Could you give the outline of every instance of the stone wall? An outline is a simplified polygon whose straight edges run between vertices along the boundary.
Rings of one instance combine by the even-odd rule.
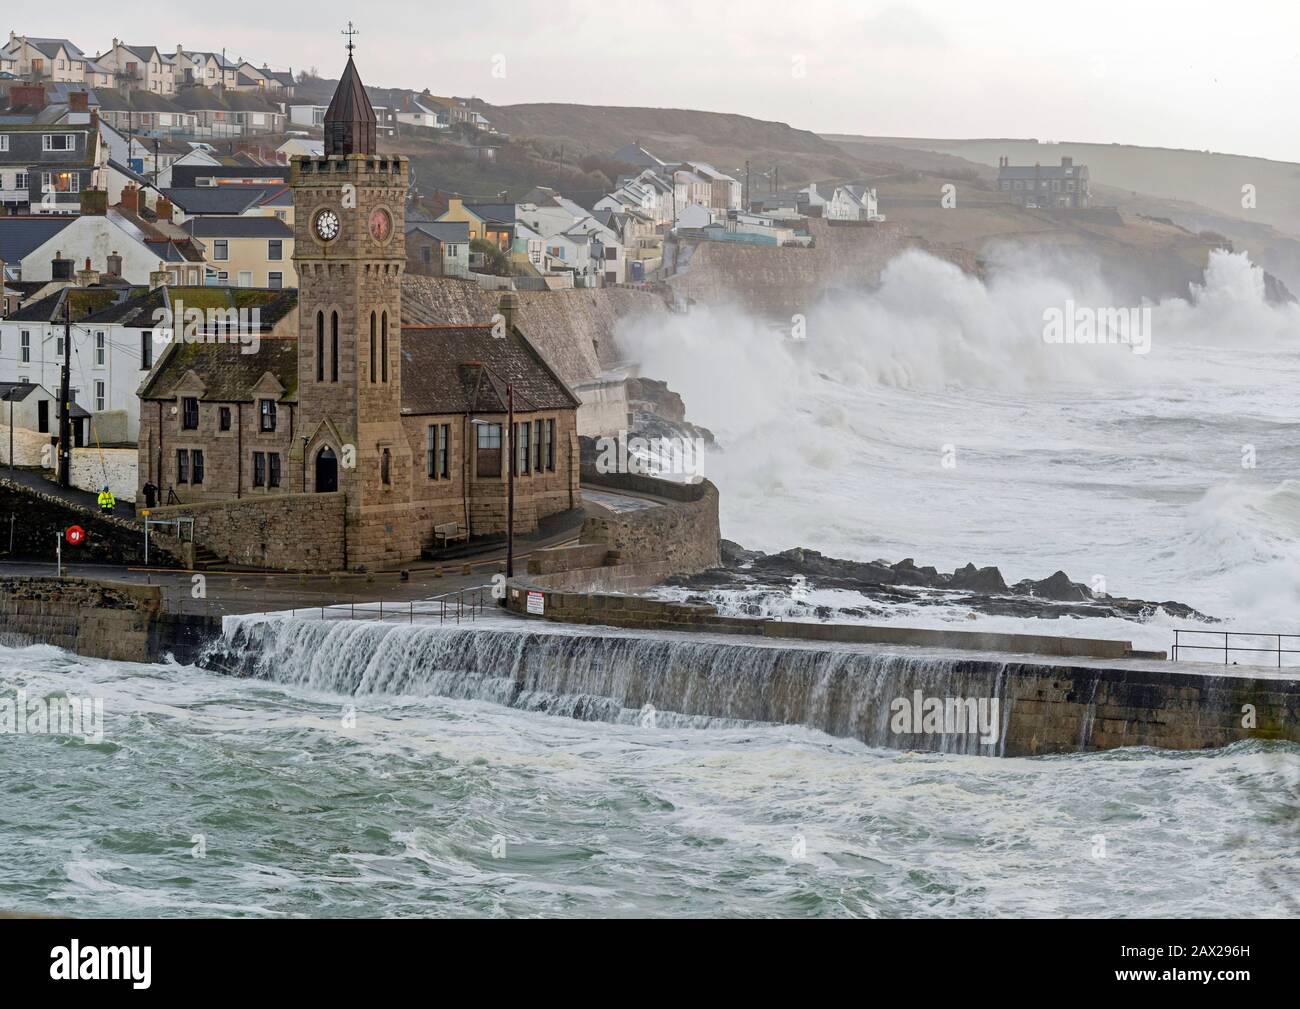
[[[129,583],[40,577],[0,578],[0,643],[13,647],[37,643],[51,644],[85,656],[119,661],[154,662],[171,653],[181,662],[193,661],[200,646],[220,631],[220,619],[170,614],[163,609],[160,587]]]
[[[821,715],[802,708],[815,695],[801,671],[818,664],[846,675],[850,666],[867,664],[879,676],[893,681],[889,689],[873,689],[871,703],[879,706],[924,687],[930,696],[940,687],[956,696],[998,698],[1005,727],[1004,743],[994,752],[1011,757],[1147,746],[1176,749],[1219,747],[1247,739],[1300,740],[1300,679],[1262,676],[1175,664],[1159,667],[1124,655],[1128,642],[855,625],[806,624],[717,615],[714,607],[618,594],[619,566],[515,579],[507,590],[506,607],[527,615],[529,595],[541,595],[541,618],[563,622],[625,628],[643,632],[688,631],[707,632],[697,648],[684,648],[669,657],[674,676],[665,681],[638,667],[623,682],[629,694],[643,695],[651,684],[671,692],[675,683],[712,683],[715,635],[752,635],[724,647],[753,650],[750,662],[729,655],[724,667],[763,669],[765,680],[744,687],[757,698],[776,696],[789,703],[787,719],[838,735],[856,736],[870,745],[928,749],[936,745],[932,737],[882,738],[873,728],[882,712],[854,703],[836,708],[834,693],[848,688],[839,676]],[[715,717],[773,719],[772,711],[743,708],[744,698],[728,690],[690,690],[678,701],[656,692],[651,700],[665,710]],[[1002,652],[1005,658],[974,655],[966,659],[898,649],[910,646]],[[840,643],[836,650],[809,644],[796,648],[772,638]],[[1067,657],[1090,657],[1093,665],[1070,665]],[[1035,652],[1045,656],[1040,662],[1017,657]],[[845,642],[876,647],[845,650]],[[566,583],[584,578],[593,583],[586,587]]]
[[[47,561],[53,571],[56,555],[56,539],[72,524],[81,525],[88,535],[85,542],[76,548],[64,543],[63,558],[66,563],[100,563],[120,565],[138,565],[144,563],[144,538],[141,526],[123,517],[106,518],[92,507],[69,502],[57,496],[57,488],[52,484],[49,493],[4,479],[0,474],[0,554],[17,558]],[[176,562],[170,551],[163,549],[150,555],[151,564],[169,566]]]
[[[25,468],[38,467],[55,457],[51,441],[51,435],[42,433],[21,427],[16,422],[12,433],[13,443],[14,465]],[[0,428],[0,464],[7,466],[9,462],[10,442],[10,427],[4,423]]]
[[[137,486],[138,451],[134,448],[99,449],[90,447],[73,449],[70,464],[70,480],[74,487],[98,494],[106,483],[119,501],[135,502]]]
[[[156,508],[151,513],[152,519],[194,518],[194,542],[235,567],[283,571],[335,571],[344,569],[345,536],[344,496],[341,492],[320,494],[287,494]],[[175,540],[161,535],[157,542],[174,546]]]
[[[618,554],[617,563],[664,563],[671,573],[690,574],[718,566],[720,542],[717,488],[707,480],[695,484],[679,483],[631,473],[600,474],[593,466],[583,466],[582,483],[670,499],[654,508],[605,517],[590,516],[584,523],[580,537],[582,544],[602,544]]]

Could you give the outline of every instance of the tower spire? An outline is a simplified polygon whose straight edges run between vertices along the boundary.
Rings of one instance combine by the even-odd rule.
[[[354,63],[352,52],[355,47],[352,38],[357,32],[349,21],[347,30],[340,32],[347,37],[348,60],[324,118],[325,155],[374,154],[376,150],[376,136],[377,118]]]

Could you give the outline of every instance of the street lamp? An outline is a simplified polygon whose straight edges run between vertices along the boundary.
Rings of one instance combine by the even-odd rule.
[[[15,467],[14,460],[14,400],[13,396],[15,389],[10,387],[1,398],[5,399],[9,401],[9,469],[12,475]]]

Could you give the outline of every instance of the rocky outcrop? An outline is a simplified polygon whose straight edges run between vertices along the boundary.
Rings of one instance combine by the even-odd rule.
[[[820,618],[833,619],[837,616],[858,617],[883,614],[887,606],[899,604],[964,606],[985,614],[1049,618],[1065,616],[1110,616],[1139,620],[1159,609],[1178,617],[1207,620],[1213,619],[1176,600],[1157,602],[1092,593],[1088,586],[1071,580],[1063,570],[1041,580],[1024,579],[1009,588],[998,567],[967,564],[948,575],[931,566],[918,566],[911,557],[892,564],[883,560],[864,562],[828,557],[817,551],[796,547],[776,554],[748,550],[733,541],[723,540],[720,547],[721,566],[692,576],[672,579],[669,584],[705,591],[738,590],[751,595],[751,612],[761,612],[769,596],[778,595],[799,600],[799,591],[808,588],[849,590],[867,598],[868,605],[839,610],[825,606],[812,607]]]

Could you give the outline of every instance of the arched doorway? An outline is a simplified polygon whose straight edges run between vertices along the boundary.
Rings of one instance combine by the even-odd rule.
[[[336,455],[331,448],[325,446],[318,451],[315,462],[315,491],[321,493],[336,492],[338,488],[338,471]]]

